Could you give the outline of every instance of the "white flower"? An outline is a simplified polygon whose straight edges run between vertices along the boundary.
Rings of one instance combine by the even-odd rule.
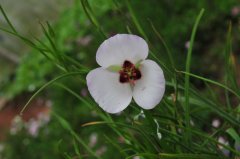
[[[117,113],[125,109],[130,103],[133,97],[137,104],[141,107],[145,109],[151,109],[155,107],[161,100],[164,94],[165,90],[165,80],[164,75],[162,70],[157,63],[151,60],[146,60],[148,53],[148,46],[144,39],[135,35],[125,34],[118,34],[104,41],[97,50],[96,59],[97,62],[101,67],[95,69],[89,72],[86,78],[87,80],[87,84],[90,94],[99,105],[102,109],[109,113]]]
[[[26,124],[26,126],[30,135],[34,136],[32,137],[37,137],[39,132],[40,126],[41,128],[40,122],[36,121],[38,120],[32,119]]]
[[[214,119],[212,122],[212,126],[215,128],[217,128],[221,125],[221,121],[218,119]]]

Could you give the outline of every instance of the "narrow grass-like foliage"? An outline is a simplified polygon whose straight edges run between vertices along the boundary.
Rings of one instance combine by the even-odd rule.
[[[152,110],[142,110],[136,103],[132,102],[128,109],[124,110],[119,116],[109,114],[100,109],[91,97],[83,97],[72,87],[61,81],[65,79],[76,80],[82,85],[86,86],[85,76],[93,67],[82,63],[62,50],[64,48],[58,40],[58,34],[53,26],[48,22],[44,23],[40,23],[44,36],[42,39],[36,38],[30,39],[21,35],[14,27],[1,6],[0,10],[9,27],[0,29],[18,38],[40,53],[55,66],[62,73],[47,82],[35,92],[24,106],[20,114],[22,114],[32,100],[51,85],[60,89],[65,92],[66,97],[70,96],[77,100],[83,108],[89,112],[94,112],[98,116],[80,124],[76,129],[70,124],[74,121],[69,121],[56,112],[52,112],[52,116],[62,127],[66,133],[72,137],[72,141],[74,155],[64,152],[63,154],[65,158],[96,158],[100,159],[105,158],[97,154],[96,150],[89,146],[86,139],[81,135],[81,131],[88,130],[95,130],[100,133],[105,133],[101,137],[118,158],[123,158],[130,159],[137,156],[143,159],[169,158],[186,159],[224,159],[230,157],[224,155],[223,150],[229,151],[231,158],[240,156],[240,152],[235,149],[234,144],[240,142],[239,129],[240,121],[239,106],[232,106],[231,97],[240,102],[240,94],[239,87],[236,81],[236,75],[233,70],[234,66],[231,51],[232,50],[231,25],[227,34],[227,39],[225,52],[225,83],[216,81],[209,78],[198,75],[191,71],[191,64],[194,62],[192,58],[193,53],[194,42],[197,37],[197,31],[199,24],[204,12],[203,8],[196,18],[191,34],[190,45],[188,49],[184,72],[177,68],[176,60],[170,48],[159,30],[150,19],[147,19],[149,27],[156,38],[157,42],[153,41],[149,34],[141,24],[142,19],[138,18],[131,1],[127,0],[120,2],[113,0],[114,8],[122,14],[125,14],[121,10],[125,9],[130,16],[124,16],[131,23],[126,23],[125,28],[125,32],[142,36],[148,42],[150,49],[150,57],[158,63],[163,68],[166,79],[166,92],[164,97],[160,104]],[[85,14],[87,18],[91,23],[90,28],[94,33],[97,32],[96,37],[101,38],[100,43],[108,37],[111,30],[107,30],[104,24],[100,23],[100,18],[95,12],[90,1],[86,0],[76,1],[76,15]],[[222,119],[221,127],[216,128],[212,127],[209,117],[212,113]],[[206,87],[207,93],[201,93],[189,79],[203,81]],[[225,92],[226,104],[219,101],[218,93],[212,90],[213,87]],[[159,49],[158,45],[164,46],[162,52],[166,54],[167,59],[163,59],[159,58]],[[218,141],[218,136],[228,136],[229,144],[225,144]],[[84,55],[89,56],[94,61],[95,58],[85,53]],[[69,144],[61,142],[58,144]],[[206,126],[208,130],[203,129]],[[212,96],[215,98],[208,98]]]

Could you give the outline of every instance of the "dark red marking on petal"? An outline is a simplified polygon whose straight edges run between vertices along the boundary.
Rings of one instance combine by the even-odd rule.
[[[135,68],[132,75],[133,79],[136,80],[140,79],[142,76],[140,70]]]
[[[142,75],[139,69],[135,67],[135,65],[129,61],[127,60],[125,61],[124,62],[122,68],[123,69],[119,71],[120,76],[119,80],[121,83],[125,83],[129,82],[130,84],[134,84],[136,80],[140,79],[142,76]]]
[[[124,61],[123,65],[123,69],[129,68],[133,68],[134,67],[134,63],[133,65],[130,61],[126,60],[127,61]]]
[[[129,75],[127,73],[121,72],[120,73],[120,79],[119,79],[121,83],[124,83],[129,82]]]

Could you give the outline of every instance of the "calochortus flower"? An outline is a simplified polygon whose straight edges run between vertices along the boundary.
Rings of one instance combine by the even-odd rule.
[[[86,78],[87,80],[87,84],[90,94],[99,105],[102,109],[109,113],[116,113],[120,112],[126,108],[130,103],[133,98],[137,104],[141,107],[145,109],[151,109],[155,107],[161,100],[164,94],[165,90],[165,80],[163,72],[159,65],[155,62],[151,60],[146,60],[149,51],[148,46],[144,39],[140,37],[135,35],[125,34],[117,34],[103,42],[98,49],[96,55],[96,61],[101,67],[95,69],[89,72]]]

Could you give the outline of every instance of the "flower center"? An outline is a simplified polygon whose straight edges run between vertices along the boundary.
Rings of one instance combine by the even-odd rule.
[[[129,83],[134,85],[136,80],[140,79],[142,75],[141,74],[140,70],[137,68],[136,68],[134,64],[129,61],[125,60],[127,61],[124,61],[122,68],[119,72],[120,76],[119,80],[121,83],[125,83],[129,82]]]

